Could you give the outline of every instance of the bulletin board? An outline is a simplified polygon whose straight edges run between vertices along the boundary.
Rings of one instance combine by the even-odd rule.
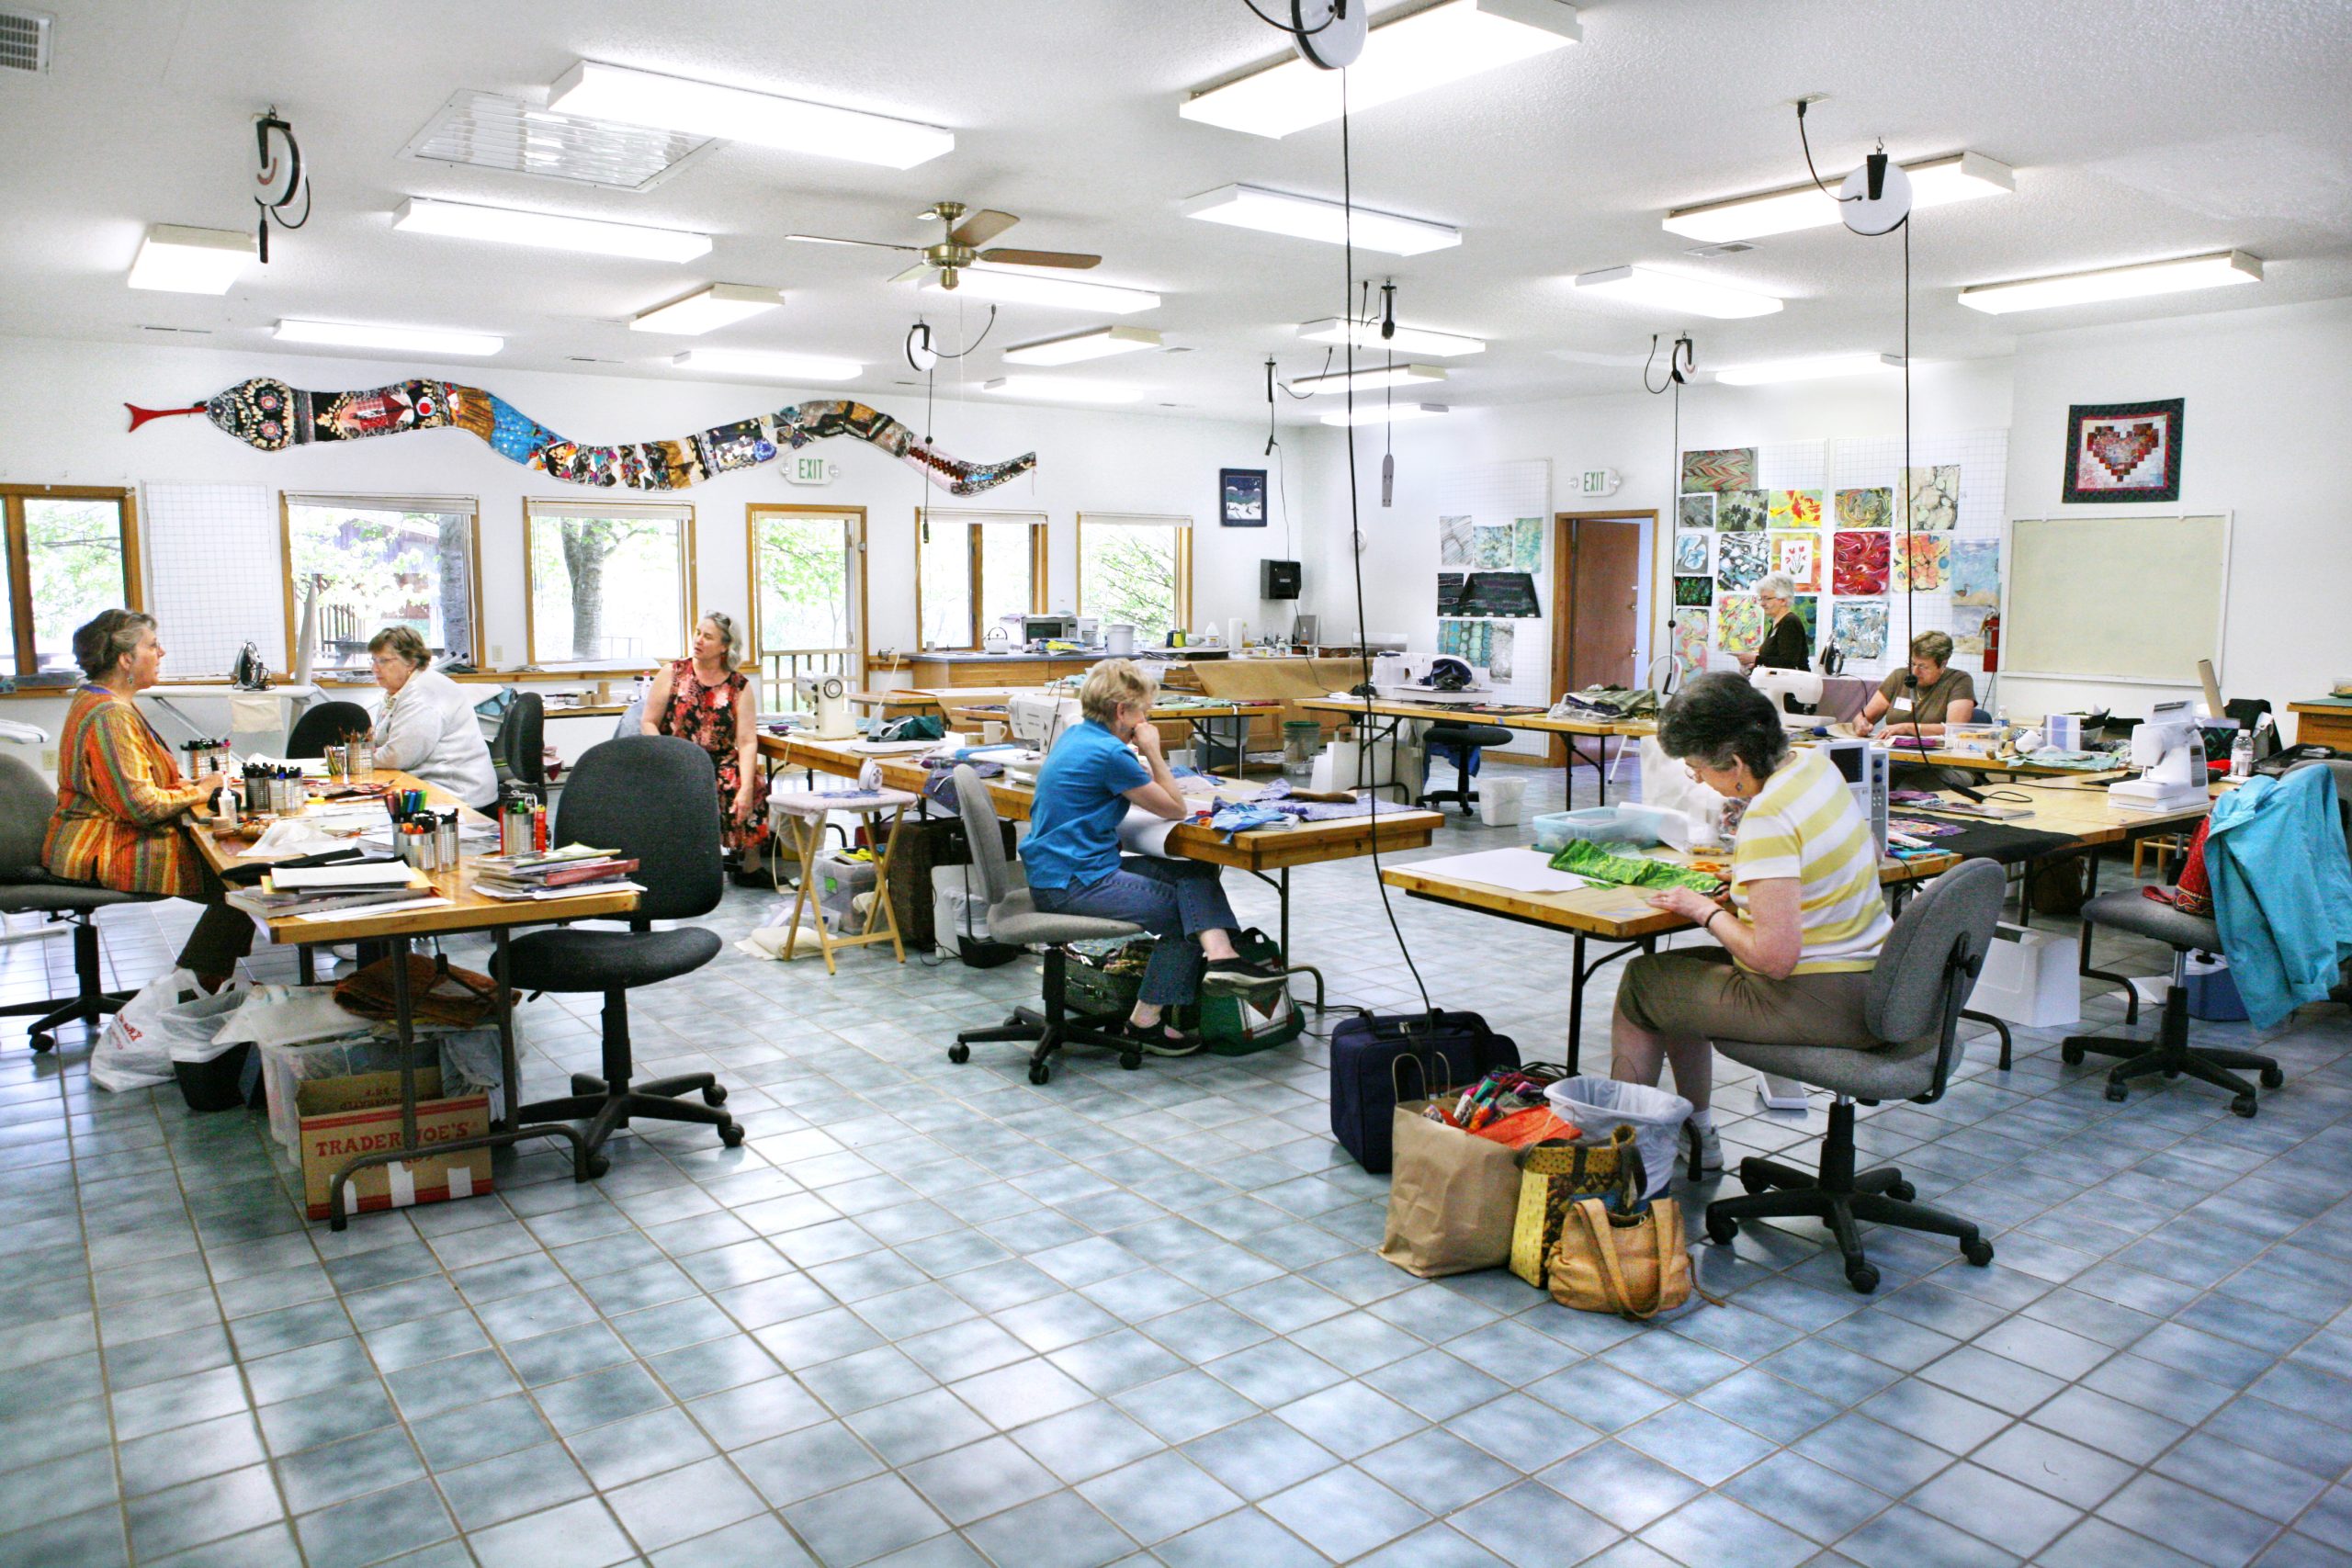
[[[2081,515],[2010,522],[2003,628],[2003,667],[2018,675],[2181,685],[2196,682],[2198,660],[2211,659],[2220,670],[2227,588],[2231,513]]]

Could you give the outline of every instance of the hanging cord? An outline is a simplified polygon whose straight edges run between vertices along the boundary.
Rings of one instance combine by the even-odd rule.
[[[1911,394],[1911,225],[1907,215],[1903,221],[1903,389],[1904,460],[1902,482],[1905,546],[1905,685],[1912,692],[1911,712],[1915,739],[1924,758],[1927,749],[1920,719],[1917,676],[1909,668],[1909,639],[1917,636],[1914,604],[1917,572],[1913,544]]]

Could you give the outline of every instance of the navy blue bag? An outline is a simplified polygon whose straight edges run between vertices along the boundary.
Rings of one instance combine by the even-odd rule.
[[[1490,1071],[1521,1066],[1519,1051],[1511,1038],[1496,1034],[1476,1012],[1436,1010],[1430,1013],[1351,1018],[1340,1024],[1331,1036],[1330,1121],[1333,1136],[1369,1174],[1386,1174],[1392,1169],[1392,1118],[1401,1084],[1406,1099],[1419,1098],[1440,1087],[1474,1084]],[[1419,1069],[1399,1066],[1409,1055]]]

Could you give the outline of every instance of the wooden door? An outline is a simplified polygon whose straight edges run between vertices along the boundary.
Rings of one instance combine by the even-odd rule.
[[[1555,521],[1553,687],[1555,694],[1599,685],[1628,687],[1636,683],[1639,616],[1638,583],[1641,560],[1641,520],[1656,514],[1645,512],[1599,514],[1560,514]],[[1565,748],[1555,745],[1555,761],[1566,761]]]

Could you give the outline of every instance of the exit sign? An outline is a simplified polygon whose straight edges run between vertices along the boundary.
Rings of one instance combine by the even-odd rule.
[[[786,477],[791,483],[802,485],[822,485],[830,483],[837,475],[837,468],[822,456],[811,455],[793,455],[786,469]]]
[[[1602,497],[1614,494],[1621,485],[1621,476],[1613,469],[1603,468],[1583,470],[1579,481],[1579,493],[1586,497]]]

